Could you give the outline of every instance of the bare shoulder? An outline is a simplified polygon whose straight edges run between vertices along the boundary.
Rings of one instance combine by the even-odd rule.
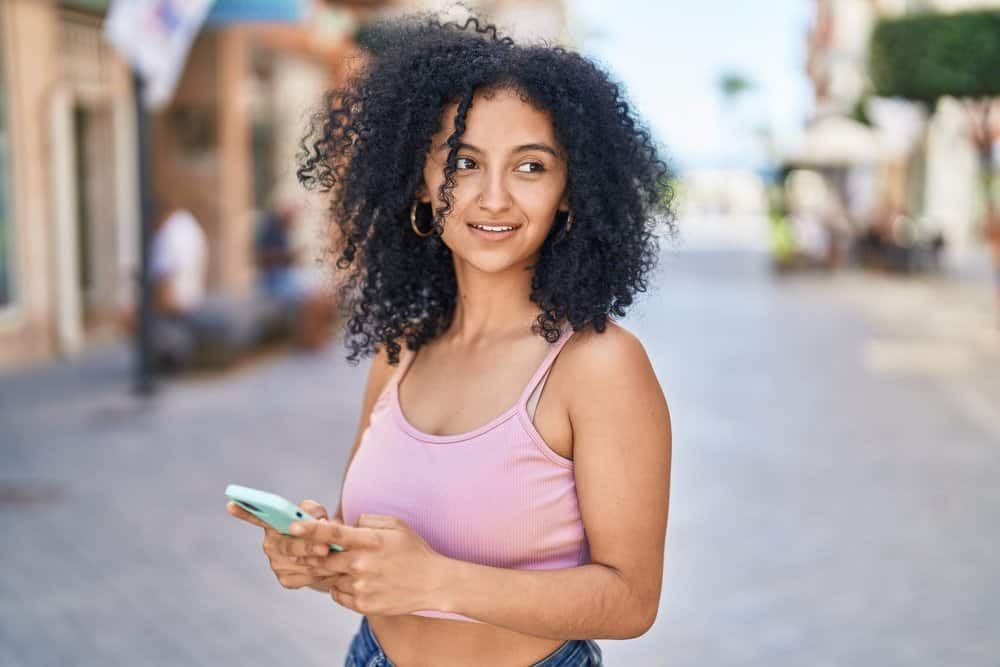
[[[603,333],[588,329],[575,334],[566,345],[562,386],[568,388],[567,403],[570,412],[581,416],[585,413],[594,414],[615,411],[625,403],[641,403],[648,407],[659,405],[666,412],[666,403],[660,384],[645,348],[636,335],[617,323],[609,322]]]
[[[565,363],[567,375],[572,375],[575,379],[583,381],[595,379],[610,374],[623,374],[634,376],[653,375],[653,370],[644,346],[636,335],[619,324],[609,321],[602,333],[589,328],[573,335],[562,354],[566,356]]]

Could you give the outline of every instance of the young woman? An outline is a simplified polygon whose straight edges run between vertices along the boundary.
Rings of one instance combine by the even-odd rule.
[[[671,441],[668,408],[643,346],[615,321],[645,287],[656,257],[655,221],[672,225],[666,167],[614,83],[599,68],[576,53],[548,46],[520,46],[473,19],[462,26],[412,18],[371,33],[374,57],[344,89],[336,92],[306,143],[299,179],[329,191],[338,228],[337,265],[349,275],[343,294],[348,311],[346,340],[352,361],[373,354],[360,422],[342,488],[341,503],[333,517],[311,500],[301,506],[322,521],[296,525],[290,537],[265,528],[264,549],[281,584],[289,588],[311,587],[365,616],[349,650],[346,665],[547,667],[603,664],[595,638],[634,638],[649,630],[658,612],[668,507]],[[256,519],[231,504],[228,511],[249,522]],[[327,554],[327,543],[341,544],[346,550]]]

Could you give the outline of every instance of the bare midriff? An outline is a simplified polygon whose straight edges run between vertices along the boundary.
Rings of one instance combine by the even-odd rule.
[[[397,667],[467,667],[471,665],[489,665],[493,667],[527,667],[543,659],[558,649],[565,641],[531,636],[493,625],[411,615],[395,616],[367,616],[372,631],[389,659]]]

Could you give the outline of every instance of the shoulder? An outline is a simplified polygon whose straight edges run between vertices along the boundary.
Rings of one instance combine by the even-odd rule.
[[[565,356],[565,365],[570,373],[584,378],[592,375],[610,372],[621,373],[636,373],[651,368],[647,353],[642,343],[635,334],[619,324],[609,321],[604,331],[600,332],[589,328],[574,334],[567,343],[561,356]]]
[[[170,214],[164,223],[161,231],[164,238],[168,239],[171,244],[181,247],[201,246],[205,241],[205,234],[199,223],[190,212],[180,209]]]
[[[623,403],[666,404],[660,384],[644,346],[636,335],[618,323],[610,322],[602,333],[589,329],[575,333],[564,349],[562,386],[568,388],[568,404],[571,414],[599,414],[610,410],[614,411]]]

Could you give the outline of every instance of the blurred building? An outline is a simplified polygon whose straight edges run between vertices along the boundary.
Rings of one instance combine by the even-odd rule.
[[[748,168],[702,168],[688,170],[684,173],[679,201],[683,218],[699,218],[711,215],[723,216],[764,215],[767,211],[767,193],[764,181],[758,173]]]
[[[815,93],[815,117],[806,130],[805,143],[829,147],[803,161],[821,170],[841,194],[856,223],[863,225],[884,210],[904,211],[917,218],[928,228],[942,231],[946,240],[946,260],[959,263],[982,246],[974,225],[978,214],[978,166],[975,149],[967,133],[966,117],[958,101],[945,99],[931,111],[912,103],[871,98],[867,73],[869,40],[879,19],[924,11],[950,12],[977,8],[1000,7],[1000,0],[816,0],[816,19],[808,38],[807,71]],[[856,148],[850,157],[844,154],[847,146]]]
[[[0,4],[0,368],[77,352],[89,342],[122,335],[115,323],[120,308],[134,299],[138,251],[138,199],[136,113],[130,70],[104,39],[101,27],[108,0],[3,0]],[[254,275],[252,247],[255,213],[268,205],[274,192],[289,192],[294,178],[294,154],[309,111],[318,107],[324,90],[342,76],[357,51],[351,36],[366,14],[383,2],[317,2],[308,22],[292,24],[245,23],[207,26],[197,38],[171,106],[151,119],[154,190],[164,204],[189,208],[203,226],[209,239],[209,289],[243,293],[252,288]]]

